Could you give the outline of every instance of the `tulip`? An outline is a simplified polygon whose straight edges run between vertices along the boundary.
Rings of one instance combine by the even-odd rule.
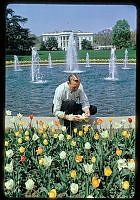
[[[128,118],[128,122],[131,123],[132,123],[132,118]]]
[[[93,178],[92,176],[92,182],[91,182],[93,187],[96,188],[98,188],[100,184],[100,182],[101,180],[94,176]]]
[[[98,133],[97,132],[94,136],[95,141],[96,140],[99,140],[100,137]]]
[[[39,155],[43,153],[43,148],[42,147],[38,147],[37,151],[36,149],[37,155]]]
[[[73,182],[70,186],[70,189],[73,194],[76,194],[78,191],[78,184],[74,183]]]
[[[85,145],[85,149],[87,150],[91,149],[91,144],[88,142],[86,142]]]
[[[22,142],[22,138],[18,138],[18,144],[21,144]]]
[[[108,166],[104,168],[104,175],[106,176],[110,176],[112,173],[112,171],[110,167]]]
[[[5,186],[7,190],[13,190],[14,184],[14,183],[13,179],[11,179],[5,182]]]
[[[122,150],[120,149],[116,149],[116,154],[117,156],[121,156],[122,154]]]
[[[61,159],[65,159],[66,157],[66,152],[64,151],[62,151],[59,155]]]
[[[28,179],[25,183],[26,189],[28,190],[32,190],[34,186],[34,181],[32,179]]]
[[[25,151],[25,149],[22,145],[19,149],[20,153],[24,153]]]
[[[11,158],[13,155],[14,154],[12,149],[8,149],[10,150],[6,151],[6,157]]]
[[[78,163],[82,161],[83,157],[84,156],[78,155],[75,156],[75,161]]]
[[[22,155],[20,161],[23,162],[26,160],[26,156],[24,155]]]
[[[122,188],[126,190],[130,189],[129,188],[129,182],[127,181],[123,181],[122,184]]]
[[[44,145],[48,145],[48,140],[46,139],[44,139],[43,142]]]
[[[33,118],[33,114],[30,114],[29,117],[32,121]]]
[[[74,178],[75,178],[77,174],[76,175],[76,170],[72,170],[71,173],[71,177]]]
[[[5,146],[8,147],[9,143],[9,141],[5,141]]]
[[[48,191],[49,198],[56,198],[57,194],[56,189],[52,189],[49,193]]]

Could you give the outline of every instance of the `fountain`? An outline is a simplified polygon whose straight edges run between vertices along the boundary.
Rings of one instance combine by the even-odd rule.
[[[114,80],[112,81],[117,80],[118,80],[117,75],[116,65],[116,61],[115,50],[117,49],[113,48],[111,50],[111,56],[109,60],[109,77],[105,78],[105,80]]]
[[[63,72],[72,73],[80,73],[84,71],[80,71],[78,66],[77,59],[76,43],[75,41],[73,32],[71,32],[69,37],[68,44],[67,52],[66,57],[66,71]]]
[[[49,68],[53,68],[52,65],[51,54],[49,52],[48,58],[48,62]]]
[[[121,69],[131,69],[127,67],[128,63],[128,50],[126,48],[125,52],[124,65],[125,66]]]
[[[89,55],[87,51],[86,58],[86,67],[91,67],[89,64]]]
[[[20,67],[18,58],[15,54],[14,57],[14,70],[17,71],[22,71]]]
[[[43,76],[40,72],[40,68],[39,59],[40,61],[39,55],[35,47],[33,47],[32,50],[32,63],[31,68],[32,82],[35,83],[46,83],[46,81],[42,80]]]

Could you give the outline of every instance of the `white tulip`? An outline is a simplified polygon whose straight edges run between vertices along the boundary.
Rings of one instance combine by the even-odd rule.
[[[35,141],[39,138],[37,134],[35,134],[37,133],[33,134],[32,140]]]
[[[78,191],[78,184],[74,183],[73,182],[70,186],[70,189],[73,194],[76,194]]]
[[[127,167],[126,159],[119,159],[117,162],[119,171],[120,171],[124,168],[128,168]]]
[[[11,158],[13,155],[14,154],[12,149],[10,149],[6,151],[6,157]]]
[[[61,129],[63,132],[66,131],[66,126],[61,126]]]
[[[88,164],[83,164],[85,171],[87,174],[91,174],[94,170],[93,169],[93,164],[90,164],[86,163]]]
[[[34,181],[32,179],[28,179],[25,183],[26,189],[28,190],[32,190],[34,186]]]
[[[86,142],[85,145],[85,149],[87,150],[91,149],[91,144],[88,142]]]
[[[67,152],[63,151],[59,154],[61,159],[65,159],[66,157],[66,153]]]
[[[13,179],[11,179],[5,182],[5,186],[7,190],[12,190],[14,186],[14,182]]]
[[[128,164],[128,168],[130,171],[134,171],[135,169],[135,161],[132,159],[130,159],[127,164]]]
[[[48,156],[44,156],[44,161],[43,165],[46,167],[52,166],[51,165],[53,159],[51,159],[51,156],[46,157]]]
[[[6,164],[5,169],[7,172],[12,173],[13,171],[13,161],[11,161],[10,164]]]
[[[109,138],[109,133],[106,129],[105,131],[103,131],[100,133],[102,138]]]
[[[64,135],[62,134],[59,135],[59,140],[62,140],[60,141],[64,140]]]

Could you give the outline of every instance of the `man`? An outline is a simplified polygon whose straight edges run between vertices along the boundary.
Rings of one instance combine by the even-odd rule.
[[[80,117],[84,112],[85,114],[85,118],[89,118],[89,117],[97,112],[97,107],[95,106],[90,105],[87,97],[85,93],[82,85],[80,82],[80,77],[76,74],[72,74],[68,77],[68,81],[63,83],[56,88],[54,97],[53,102],[53,110],[52,110],[54,115],[61,119],[63,119],[64,124],[62,125],[66,126],[68,134],[69,133],[71,133],[71,129],[72,131],[76,124],[75,122],[79,122],[81,120]]]

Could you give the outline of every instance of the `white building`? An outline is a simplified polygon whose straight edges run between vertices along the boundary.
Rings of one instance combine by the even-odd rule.
[[[67,50],[68,44],[68,42],[69,36],[72,31],[62,31],[64,32],[60,32],[46,33],[42,34],[42,37],[44,42],[48,40],[48,38],[53,37],[55,37],[58,43],[58,48],[62,49],[63,50]],[[85,39],[91,42],[92,47],[93,45],[93,33],[87,32],[83,32],[79,31],[77,32],[73,32],[74,34],[75,40],[77,44],[77,47],[80,51],[82,48],[81,43],[83,39]]]

